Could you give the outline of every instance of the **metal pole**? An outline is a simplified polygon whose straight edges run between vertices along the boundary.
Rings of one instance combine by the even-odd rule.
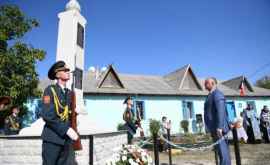
[[[215,160],[216,165],[219,165],[219,161],[218,154],[216,148],[214,148]]]
[[[171,146],[172,145],[168,144],[168,148],[169,154],[168,152],[169,160],[169,165],[172,165],[172,157],[171,150]],[[170,141],[171,140],[170,135],[170,129],[167,129],[167,140]]]
[[[158,145],[157,134],[155,134],[154,136],[153,134],[154,146],[154,151],[155,165],[159,165],[159,156]]]
[[[241,165],[241,159],[239,145],[237,132],[237,128],[234,127],[232,130],[233,134],[233,140],[235,153],[236,165]]]

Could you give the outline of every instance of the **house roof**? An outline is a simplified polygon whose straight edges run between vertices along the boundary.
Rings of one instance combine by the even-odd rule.
[[[196,89],[201,90],[203,89],[201,85],[195,75],[191,68],[190,64],[189,64],[175,71],[164,76],[165,81],[171,86],[175,89],[180,89],[178,90],[185,89]],[[189,84],[194,84],[190,86]]]
[[[164,76],[142,75],[129,74],[125,74],[117,73],[113,66],[110,65],[106,71],[97,76],[94,72],[90,71],[84,72],[83,81],[83,86],[84,94],[104,94],[139,95],[156,95],[179,96],[204,96],[209,93],[203,88],[204,84],[204,80],[196,77],[190,65],[187,65],[179,69]],[[243,80],[247,89],[246,96],[270,96],[270,90],[253,86],[248,81],[244,76],[239,77],[235,78],[225,81],[219,81],[218,88],[227,96],[240,96],[239,86]],[[40,81],[39,87],[43,89],[51,82],[47,79]],[[109,82],[112,85],[108,85]]]
[[[224,84],[226,86],[230,87],[232,89],[236,90],[240,89],[240,85],[243,83],[244,86],[247,90],[247,92],[254,92],[252,85],[250,84],[246,77],[242,76],[238,76],[240,77],[233,78],[229,80],[222,82],[222,84]]]

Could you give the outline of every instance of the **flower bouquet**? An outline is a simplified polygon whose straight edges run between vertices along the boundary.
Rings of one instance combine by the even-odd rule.
[[[113,155],[111,159],[109,159],[106,163],[106,165],[152,165],[153,163],[153,161],[151,157],[147,151],[137,146],[133,145],[123,145],[121,151]]]

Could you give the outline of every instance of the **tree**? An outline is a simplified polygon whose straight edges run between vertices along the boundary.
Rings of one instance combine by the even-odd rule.
[[[40,96],[41,92],[37,89],[39,80],[38,78],[38,74],[36,70],[36,63],[43,60],[46,54],[44,50],[37,49],[23,42],[21,38],[28,32],[32,29],[39,26],[38,22],[34,19],[27,18],[23,12],[15,5],[4,5],[0,7],[0,96],[10,96],[12,99],[12,104],[22,106],[29,98],[34,97]],[[24,106],[23,111],[27,110]]]
[[[260,79],[256,81],[256,86],[264,88],[270,89],[270,76],[265,76]]]

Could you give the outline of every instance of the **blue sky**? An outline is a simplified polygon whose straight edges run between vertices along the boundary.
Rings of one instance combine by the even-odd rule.
[[[248,76],[270,61],[270,0],[264,0],[157,0],[79,0],[82,9],[82,13],[88,21],[86,29],[86,34],[85,69],[91,66],[97,66],[101,67],[113,63],[118,72],[140,74],[163,75],[172,71],[186,64],[191,64],[195,73],[199,77],[215,76],[219,79],[227,79],[244,74]],[[29,43],[35,47],[44,49],[47,53],[46,59],[38,64],[38,71],[41,77],[45,77],[50,66],[55,60],[58,25],[58,21],[57,14],[64,10],[67,0],[0,0],[0,4],[16,4],[29,16],[37,19],[40,23],[40,27],[28,33],[23,39],[25,42]],[[262,76],[270,73],[270,65],[249,79],[253,82]]]

